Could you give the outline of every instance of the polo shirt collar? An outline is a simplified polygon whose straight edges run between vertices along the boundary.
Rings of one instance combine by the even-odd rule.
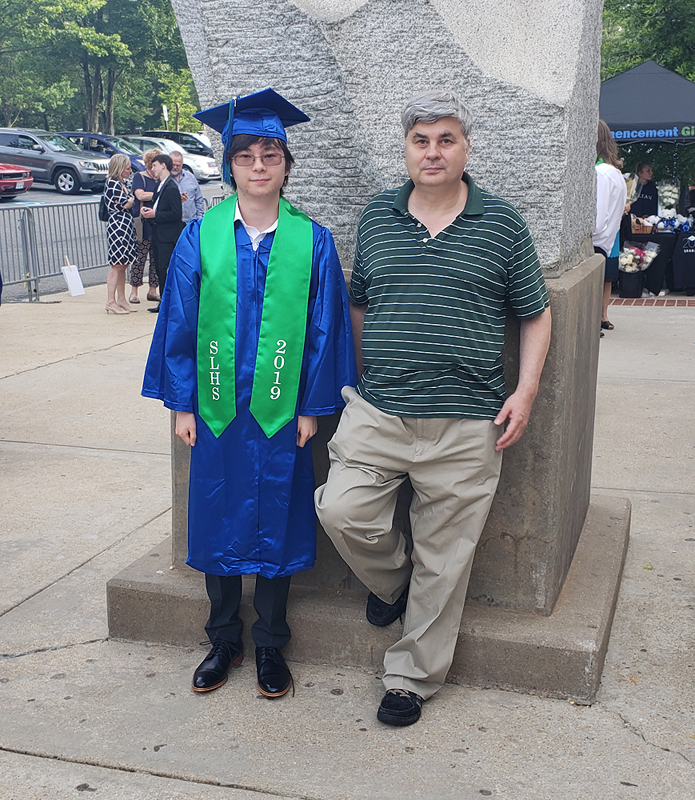
[[[484,205],[481,191],[467,172],[464,172],[463,179],[468,185],[468,195],[465,207],[460,216],[467,217],[481,216],[484,212]],[[403,215],[408,215],[408,199],[414,187],[413,181],[410,178],[398,191],[393,203],[393,208]]]

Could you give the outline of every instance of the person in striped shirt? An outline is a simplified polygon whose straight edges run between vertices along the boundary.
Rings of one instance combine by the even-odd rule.
[[[404,614],[403,637],[385,652],[384,695],[376,716],[387,725],[410,725],[420,719],[422,704],[442,686],[453,658],[474,552],[497,488],[503,451],[519,441],[527,425],[549,344],[551,323],[548,297],[537,254],[524,219],[511,204],[479,188],[465,170],[470,152],[471,112],[454,93],[436,90],[413,98],[404,109],[405,163],[411,179],[403,186],[380,193],[366,206],[359,223],[353,276],[349,293],[360,380],[355,390],[347,386],[342,392],[347,405],[329,448],[330,466],[327,482],[317,490],[315,500],[320,521],[342,557],[370,591],[366,618],[374,625],[386,627]],[[507,307],[521,319],[520,377],[515,391],[506,397],[501,357]],[[392,525],[398,490],[407,477],[412,484],[412,543]]]

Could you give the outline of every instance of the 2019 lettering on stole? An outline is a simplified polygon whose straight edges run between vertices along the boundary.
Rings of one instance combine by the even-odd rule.
[[[281,392],[280,377],[281,371],[285,364],[285,360],[286,348],[287,344],[285,340],[278,340],[277,343],[276,355],[273,363],[275,370],[275,380],[270,390],[270,396],[272,400],[277,400],[280,396]]]

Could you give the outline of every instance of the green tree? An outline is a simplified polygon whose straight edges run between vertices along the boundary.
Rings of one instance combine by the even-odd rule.
[[[23,115],[41,120],[41,125],[47,127],[58,110],[68,108],[70,99],[76,94],[77,89],[67,77],[55,74],[48,60],[34,53],[19,53],[9,57],[3,57],[3,67],[0,73],[0,124],[7,127],[15,126]]]
[[[37,51],[43,50],[54,41],[54,37],[64,20],[78,18],[97,10],[106,0],[0,0],[0,57],[22,52]]]
[[[105,0],[0,0],[0,117],[6,125],[13,125],[26,116],[43,118],[65,104],[76,92],[68,75],[58,69],[49,54],[68,35],[63,24],[98,10]]]
[[[79,52],[82,75],[85,129],[113,133],[115,126],[115,109],[123,84],[138,77],[147,76],[151,81],[157,78],[152,66],[162,60],[171,61],[177,67],[186,66],[185,55],[169,0],[141,0],[137,3],[127,0],[102,0],[99,9],[91,9],[79,20],[64,23],[63,48],[60,55],[66,70],[72,62],[75,51]],[[69,35],[73,41],[67,41]]]
[[[663,67],[678,73],[689,79],[695,79],[695,4],[690,0],[605,0],[603,20],[602,76],[604,80],[651,59]]]
[[[105,130],[113,134],[113,105],[117,81],[129,61],[130,51],[117,32],[108,32],[109,25],[104,21],[109,16],[104,7],[106,3],[100,9],[79,21],[67,20],[57,38],[62,46],[62,54],[64,58],[78,51],[83,81],[84,111],[83,126],[85,130],[96,131],[101,127],[99,122],[105,122]]]
[[[173,120],[170,116],[170,122],[174,130],[179,131],[183,122],[185,130],[198,130],[203,126],[191,116],[198,110],[198,100],[195,91],[190,71],[187,67],[179,70],[174,69],[168,64],[161,64],[158,71],[158,75],[161,86],[158,93],[163,103],[168,109],[170,114],[173,110]]]
[[[0,115],[5,124],[56,126],[59,130],[79,127],[113,133],[117,127],[127,130],[158,123],[160,104],[169,100],[187,123],[198,102],[187,67],[187,59],[169,0],[0,0]]]

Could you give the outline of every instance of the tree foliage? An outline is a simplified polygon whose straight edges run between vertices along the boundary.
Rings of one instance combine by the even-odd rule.
[[[190,71],[187,67],[176,70],[166,63],[159,66],[158,77],[161,85],[160,96],[164,104],[168,107],[169,113],[173,112],[173,120],[170,116],[170,121],[174,130],[181,130],[181,123],[185,120],[186,130],[191,130],[191,126],[195,125],[194,130],[199,130],[200,123],[192,119],[192,114],[198,110],[197,98],[193,89],[193,84]]]
[[[650,60],[695,82],[695,0],[605,0],[603,19],[602,79],[605,80]],[[627,169],[632,170],[638,161],[648,161],[654,165],[657,178],[664,178],[676,174],[688,182],[695,181],[695,145],[674,147],[671,143],[645,142],[619,147]],[[684,108],[683,119],[692,117],[692,109]],[[646,95],[641,102],[648,104],[650,99]]]
[[[687,79],[695,80],[695,4],[689,0],[605,0],[603,20],[602,75],[603,81],[648,60],[653,60],[663,67],[678,73]]]
[[[197,109],[197,98],[170,0],[0,0],[0,123],[6,125],[40,126],[58,130],[79,128],[113,133],[115,129],[124,132],[151,126],[161,127],[161,103],[173,103],[176,118],[189,128],[198,129],[200,125],[189,116]]]

